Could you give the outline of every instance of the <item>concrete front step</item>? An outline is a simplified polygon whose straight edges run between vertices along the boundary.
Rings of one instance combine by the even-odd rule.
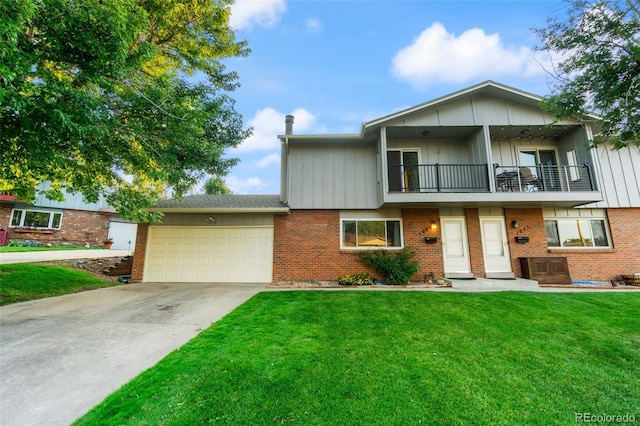
[[[489,279],[515,279],[515,275],[511,272],[487,272],[486,274],[486,278]]]

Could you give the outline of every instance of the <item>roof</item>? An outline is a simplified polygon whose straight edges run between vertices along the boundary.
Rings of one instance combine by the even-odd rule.
[[[282,141],[291,140],[315,142],[321,142],[326,140],[339,139],[343,141],[350,141],[365,140],[378,137],[381,126],[403,117],[452,103],[464,98],[476,96],[484,96],[500,98],[510,102],[538,109],[543,97],[493,81],[489,80],[467,88],[391,114],[362,123],[360,133],[351,135],[277,135]],[[590,114],[586,117],[593,120],[601,119],[596,114]]]
[[[159,200],[157,204],[148,209],[152,212],[185,212],[190,213],[207,212],[240,213],[245,212],[268,213],[285,213],[290,210],[284,203],[280,201],[280,196],[271,194],[245,194],[241,195],[231,194],[220,194],[212,195],[203,194],[187,196],[179,199],[167,199]]]

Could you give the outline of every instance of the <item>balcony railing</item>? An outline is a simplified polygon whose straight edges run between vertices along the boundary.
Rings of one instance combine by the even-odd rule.
[[[426,165],[388,165],[389,192],[490,192],[487,164],[430,164]]]
[[[595,191],[596,187],[592,178],[591,170],[588,164],[580,166],[558,165],[541,165],[528,167],[522,166],[517,167],[511,166],[504,166],[494,165],[496,185],[496,191],[500,192],[519,191],[533,192],[542,191],[570,192],[575,191]]]
[[[424,193],[443,192],[447,193],[484,192],[490,192],[489,177],[489,168],[487,164],[419,164],[415,165],[388,165],[388,178],[389,192],[401,192]],[[588,191],[597,191],[588,163],[581,166],[554,165],[550,166],[542,165],[529,167],[519,166],[500,166],[495,163],[493,177],[496,192],[538,192],[553,191],[557,192]]]

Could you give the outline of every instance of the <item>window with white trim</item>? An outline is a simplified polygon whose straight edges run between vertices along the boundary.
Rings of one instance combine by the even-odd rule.
[[[341,248],[351,249],[390,248],[403,248],[402,229],[401,219],[343,219],[341,222]]]
[[[62,212],[21,209],[14,209],[12,212],[10,227],[24,227],[35,228],[60,229],[62,221]]]
[[[583,218],[573,217],[571,218],[557,218],[553,219],[545,218],[545,226],[547,238],[547,243],[549,248],[604,248],[611,247],[611,240],[605,218]]]

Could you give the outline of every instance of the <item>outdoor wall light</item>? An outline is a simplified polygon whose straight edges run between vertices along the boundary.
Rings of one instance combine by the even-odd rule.
[[[512,220],[511,223],[511,227],[515,229],[518,228],[518,222],[516,220]]]
[[[206,219],[206,223],[210,224],[214,224],[216,223],[216,219],[213,217],[209,217]]]
[[[430,132],[429,130],[424,130],[422,133],[422,135],[426,137],[427,136],[431,133]]]
[[[430,227],[431,230],[435,230],[437,229],[437,225],[436,221],[432,221]]]

